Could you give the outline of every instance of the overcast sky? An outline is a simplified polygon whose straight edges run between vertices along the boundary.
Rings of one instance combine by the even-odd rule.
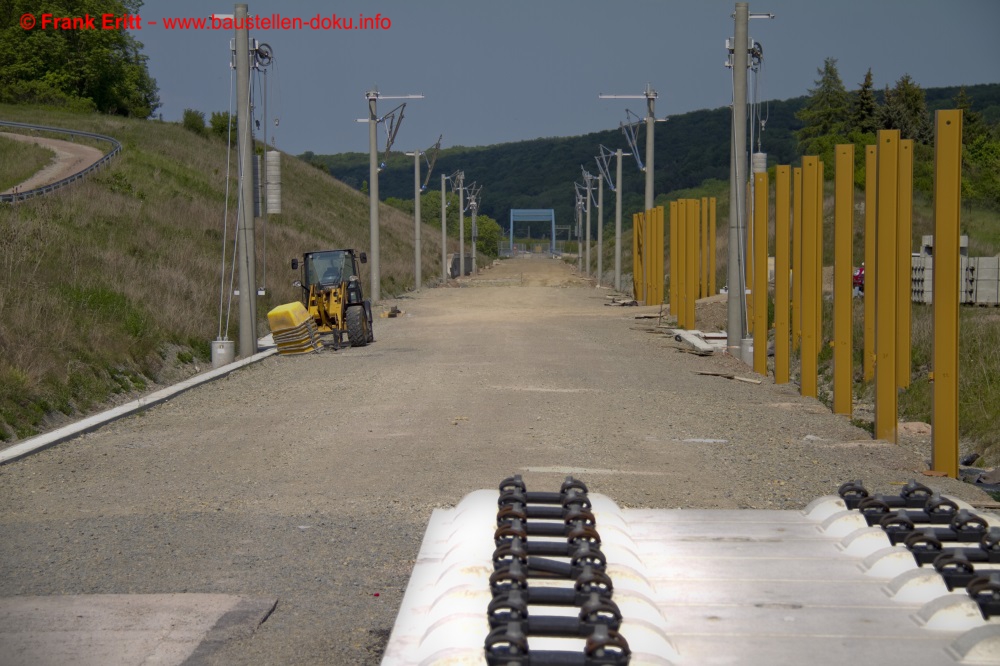
[[[576,135],[618,127],[627,107],[642,114],[642,100],[598,100],[598,93],[641,94],[648,81],[658,93],[657,117],[730,104],[731,84],[724,43],[733,30],[734,2],[718,0],[401,0],[248,0],[250,15],[294,17],[382,17],[383,30],[254,30],[250,36],[271,45],[276,59],[268,77],[270,126],[278,148],[292,154],[367,151],[367,127],[354,121],[367,115],[364,92],[376,86],[384,96],[424,93],[426,99],[409,101],[394,149],[426,148],[444,133],[444,146],[478,146],[543,137]],[[835,58],[847,89],[856,89],[870,66],[879,89],[908,73],[921,87],[1000,82],[996,29],[1000,24],[1000,2],[993,0],[762,0],[750,3],[750,13],[774,13],[774,20],[752,19],[749,32],[765,51],[760,99],[784,99],[808,93],[826,56]],[[193,0],[147,0],[142,10],[143,30],[133,32],[144,43],[150,69],[159,86],[164,120],[179,121],[185,107],[209,113],[228,109],[230,102],[230,31],[165,31],[163,18],[234,13],[234,3]],[[379,103],[380,116],[400,103],[387,99]]]

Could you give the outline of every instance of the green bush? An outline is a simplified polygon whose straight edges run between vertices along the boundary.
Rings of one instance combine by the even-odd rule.
[[[205,135],[206,130],[205,123],[205,113],[192,109],[184,109],[182,124],[184,128],[198,135]]]

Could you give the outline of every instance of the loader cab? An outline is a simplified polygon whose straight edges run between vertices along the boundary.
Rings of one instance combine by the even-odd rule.
[[[297,259],[292,259],[291,264],[292,269],[301,269],[301,286],[306,290],[315,285],[324,288],[336,287],[348,281],[353,276],[360,276],[359,258],[361,263],[367,263],[367,257],[366,253],[355,254],[354,250],[332,250],[304,253],[301,265]]]

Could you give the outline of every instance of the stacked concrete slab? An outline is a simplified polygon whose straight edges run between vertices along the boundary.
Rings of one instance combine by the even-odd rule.
[[[973,271],[975,281],[974,294],[974,302],[978,305],[1000,305],[1000,256],[994,257],[980,257],[972,260],[975,264]]]
[[[961,256],[960,261],[959,302],[966,305],[974,305],[991,306],[1000,305],[1000,257],[976,257],[972,258]],[[933,301],[933,257],[915,254],[912,258],[911,275],[911,301],[930,305]]]
[[[968,237],[963,235],[960,239],[960,258],[959,303],[969,305],[1000,305],[1000,257],[968,257]],[[920,252],[912,254],[911,265],[911,301],[930,305],[933,300],[933,235],[924,235],[922,239]]]

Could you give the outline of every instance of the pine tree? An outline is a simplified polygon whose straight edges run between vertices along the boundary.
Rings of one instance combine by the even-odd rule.
[[[904,74],[891,91],[887,85],[885,92],[885,103],[881,110],[879,124],[881,129],[898,129],[902,139],[911,139],[923,144],[930,144],[933,134],[923,89],[913,81],[909,74]]]
[[[959,91],[954,101],[954,108],[963,111],[963,144],[970,145],[983,134],[988,132],[988,128],[984,122],[981,114],[972,110],[972,99],[968,95],[965,86],[962,86]]]
[[[852,100],[851,109],[851,115],[849,123],[849,131],[858,132],[865,134],[874,134],[879,128],[878,122],[879,106],[873,90],[873,74],[869,67],[861,86]]]
[[[816,155],[832,154],[833,145],[844,140],[849,110],[849,98],[836,67],[836,58],[826,58],[822,69],[817,70],[821,78],[815,81],[816,87],[809,91],[810,96],[804,108],[795,115],[805,124],[797,133],[801,154]]]

